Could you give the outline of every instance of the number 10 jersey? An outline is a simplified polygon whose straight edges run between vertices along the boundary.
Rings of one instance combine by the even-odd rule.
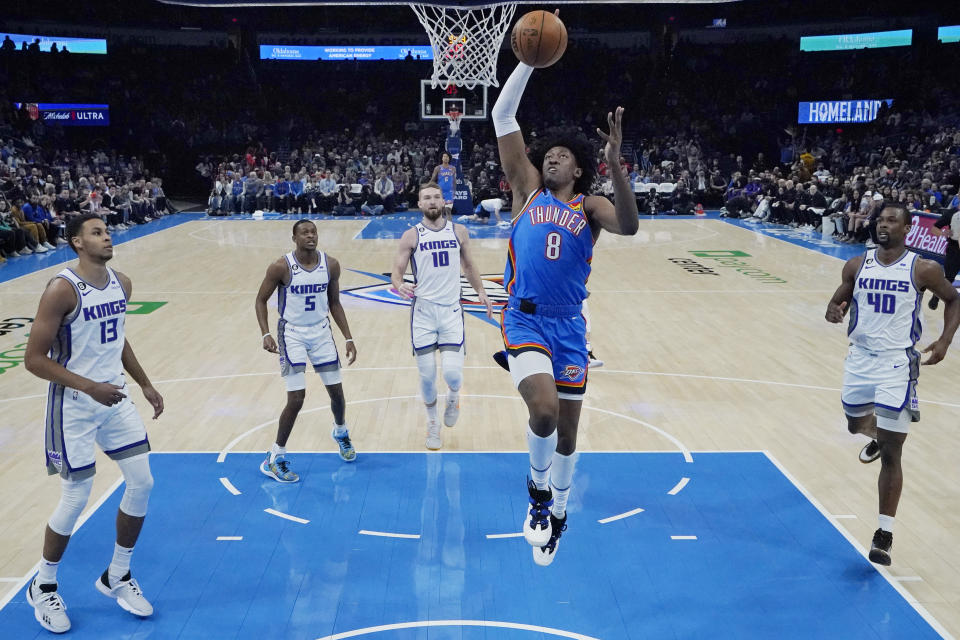
[[[453,222],[447,221],[441,230],[432,230],[421,223],[416,225],[417,236],[416,245],[412,254],[411,264],[415,282],[415,295],[417,299],[429,301],[436,304],[445,305],[459,304],[461,296],[461,284],[460,245],[456,235]]]

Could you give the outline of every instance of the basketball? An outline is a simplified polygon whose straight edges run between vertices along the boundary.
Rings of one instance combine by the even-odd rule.
[[[542,10],[535,10],[527,13],[520,18],[513,28],[511,36],[511,45],[515,55],[521,62],[536,68],[544,68],[555,64],[565,52],[567,45],[567,31],[562,21],[555,14]]]

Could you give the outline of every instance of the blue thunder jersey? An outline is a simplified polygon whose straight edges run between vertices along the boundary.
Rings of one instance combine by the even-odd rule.
[[[848,335],[852,343],[871,351],[886,351],[913,348],[922,333],[922,316],[921,309],[922,293],[916,285],[914,275],[918,254],[907,251],[891,265],[884,265],[878,261],[876,249],[871,249],[865,255],[860,269],[855,277],[848,329]]]
[[[288,284],[278,286],[278,304],[281,320],[297,326],[312,326],[326,321],[328,314],[328,301],[327,290],[329,282],[329,274],[325,253],[318,251],[318,263],[311,271],[304,268],[297,260],[294,251],[284,255],[290,275]]]
[[[580,305],[587,295],[586,285],[591,269],[593,238],[584,210],[584,194],[579,194],[568,202],[559,201],[547,189],[543,188],[533,193],[514,222],[508,249],[508,256],[504,276],[505,289],[511,296],[544,305]]]
[[[437,181],[445,200],[452,200],[455,189],[456,175],[456,170],[454,166],[445,167],[441,165],[438,172]]]
[[[100,289],[85,281],[69,268],[65,268],[55,276],[64,279],[73,285],[77,298],[77,306],[63,321],[50,350],[50,357],[73,373],[98,382],[111,382],[123,375],[122,354],[125,343],[125,314],[127,305],[125,292],[115,272],[108,268],[109,281],[105,287]],[[58,386],[51,382],[51,388]]]

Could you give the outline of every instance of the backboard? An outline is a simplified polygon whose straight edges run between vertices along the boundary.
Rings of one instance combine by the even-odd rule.
[[[460,113],[463,120],[485,120],[488,112],[488,88],[482,84],[471,89],[450,85],[446,90],[440,86],[432,87],[432,79],[425,79],[420,81],[420,100],[421,112],[420,116],[422,120],[447,120],[446,113],[456,106]]]

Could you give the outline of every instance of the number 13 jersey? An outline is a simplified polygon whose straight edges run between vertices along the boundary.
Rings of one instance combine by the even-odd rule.
[[[916,285],[914,275],[918,254],[907,251],[891,265],[884,265],[878,261],[876,249],[867,252],[855,278],[848,330],[848,336],[853,344],[872,351],[885,351],[912,348],[919,339],[922,333],[921,312],[922,293]]]
[[[580,305],[587,295],[586,285],[591,269],[593,237],[584,209],[584,195],[579,194],[568,202],[561,202],[543,187],[533,194],[514,222],[508,249],[508,256],[504,276],[504,287],[512,297],[530,300],[540,305]]]

